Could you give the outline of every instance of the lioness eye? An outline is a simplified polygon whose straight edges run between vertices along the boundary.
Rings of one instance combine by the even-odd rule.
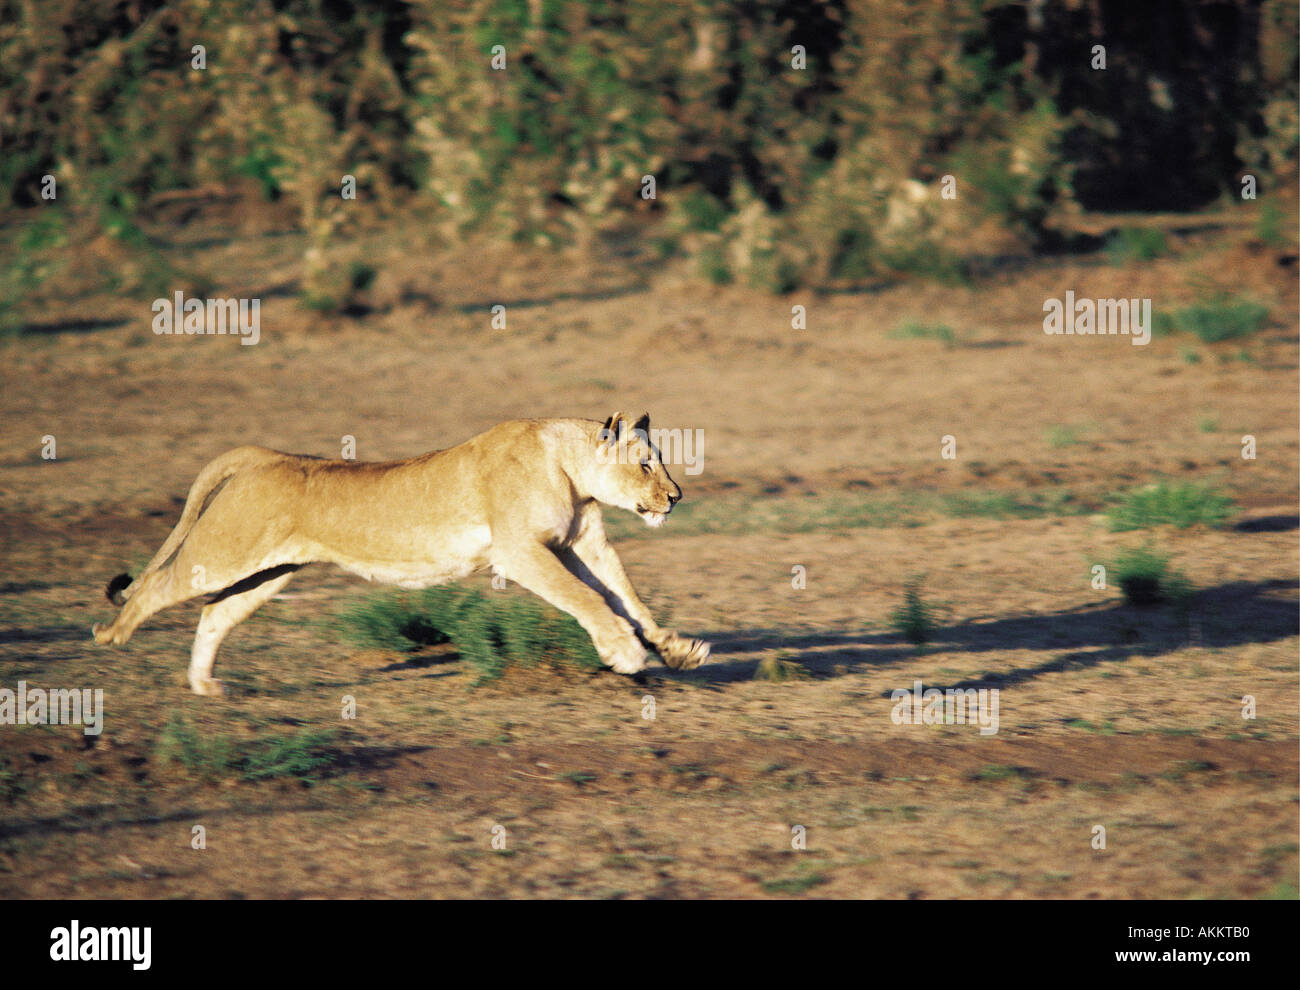
[[[641,459],[640,464],[641,468],[644,472],[649,473],[650,471],[649,463],[647,459]]]

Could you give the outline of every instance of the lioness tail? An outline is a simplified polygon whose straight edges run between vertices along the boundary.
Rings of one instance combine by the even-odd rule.
[[[119,607],[125,605],[126,599],[121,592],[131,584],[133,579],[130,574],[122,573],[112,578],[108,583],[105,589],[106,596],[111,603]]]

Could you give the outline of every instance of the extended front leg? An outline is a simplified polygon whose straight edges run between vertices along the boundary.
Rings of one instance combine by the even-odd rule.
[[[642,639],[656,650],[668,666],[675,669],[692,669],[704,663],[710,652],[709,644],[701,640],[683,637],[658,625],[647,608],[636,593],[614,548],[606,538],[600,516],[593,512],[584,522],[584,527],[570,549],[560,555],[568,567],[582,580],[598,592],[613,599],[610,604],[615,611],[623,614],[638,627]]]
[[[495,567],[504,575],[576,619],[588,633],[604,663],[620,673],[631,674],[644,669],[647,654],[627,621],[612,611],[602,596],[571,573],[550,549],[539,543],[527,543],[511,547],[493,561]]]

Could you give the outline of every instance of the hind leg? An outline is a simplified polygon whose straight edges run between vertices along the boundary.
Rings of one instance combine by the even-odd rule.
[[[195,694],[213,696],[224,694],[221,682],[211,677],[217,649],[232,628],[247,618],[257,609],[286,586],[297,567],[281,574],[279,569],[268,573],[277,574],[246,590],[237,591],[207,605],[202,611],[193,647],[188,674],[191,687]],[[248,582],[241,582],[236,588],[242,587]],[[256,575],[248,581],[258,579]]]
[[[96,623],[93,627],[94,641],[101,645],[111,644],[118,645],[126,643],[140,624],[157,612],[190,599],[210,589],[196,587],[179,576],[173,565],[147,575],[142,581],[111,624],[106,626]]]
[[[140,624],[159,611],[201,595],[222,592],[228,597],[231,586],[249,577],[250,569],[259,565],[240,563],[275,560],[278,543],[264,532],[247,533],[215,512],[215,506],[200,518],[170,564],[142,577],[114,621],[106,627],[97,624],[93,630],[96,643],[119,645],[126,643]],[[201,548],[220,545],[222,561],[215,561],[206,556]],[[278,558],[292,560],[293,554],[287,550]]]

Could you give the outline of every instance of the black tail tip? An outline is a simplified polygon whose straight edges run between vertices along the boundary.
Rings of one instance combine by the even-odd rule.
[[[106,587],[105,593],[109,601],[114,604],[120,606],[126,604],[121,592],[132,583],[132,578],[129,574],[123,573],[112,578]]]

